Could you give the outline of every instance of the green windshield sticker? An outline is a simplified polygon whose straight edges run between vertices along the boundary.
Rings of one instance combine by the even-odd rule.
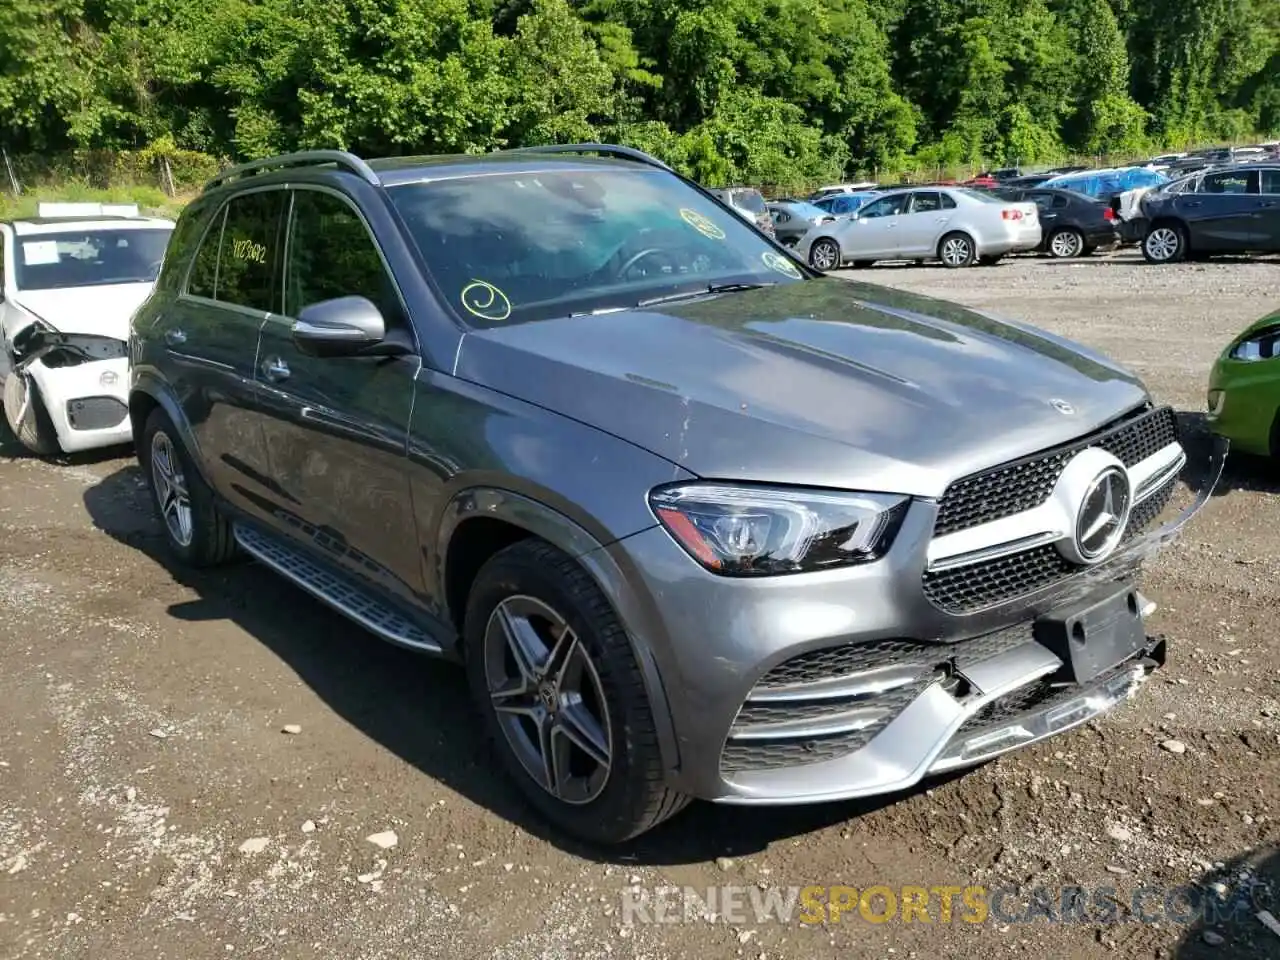
[[[460,292],[460,299],[464,309],[476,317],[494,321],[506,320],[512,312],[511,302],[502,290],[492,284],[479,280],[473,280]]]
[[[725,239],[726,235],[725,231],[713,221],[707,217],[689,208],[681,208],[678,212],[684,221],[710,239],[721,240]]]
[[[772,251],[766,251],[761,254],[761,259],[765,266],[774,271],[794,279],[801,279],[802,275],[797,266],[784,256]]]

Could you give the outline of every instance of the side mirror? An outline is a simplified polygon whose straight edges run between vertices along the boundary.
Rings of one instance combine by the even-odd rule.
[[[382,342],[386,336],[385,320],[377,306],[365,297],[348,296],[315,303],[303,308],[292,328],[293,340],[301,351],[316,356],[351,356]]]

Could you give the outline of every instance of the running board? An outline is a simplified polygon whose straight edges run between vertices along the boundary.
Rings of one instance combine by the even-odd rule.
[[[427,633],[389,605],[327,570],[287,544],[242,523],[233,524],[234,539],[245,552],[372,633],[389,642],[416,650],[434,654],[442,653],[442,646]]]

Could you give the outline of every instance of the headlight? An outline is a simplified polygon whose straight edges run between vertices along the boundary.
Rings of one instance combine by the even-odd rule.
[[[1230,359],[1245,362],[1270,359],[1280,356],[1276,349],[1280,344],[1280,327],[1272,327],[1263,330],[1257,331],[1231,348],[1228,355]]]
[[[870,493],[851,493],[687,482],[655,489],[650,495],[650,505],[662,525],[693,558],[707,569],[725,576],[763,576],[812,571],[872,561],[884,555],[899,527],[908,501],[904,496]]]

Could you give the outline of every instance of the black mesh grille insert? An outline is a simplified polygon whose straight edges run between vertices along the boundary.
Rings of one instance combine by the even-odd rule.
[[[949,486],[941,498],[934,536],[945,535],[1016,514],[1043,504],[1048,498],[1066,463],[1079,451],[1094,445],[1106,450],[1130,467],[1177,440],[1176,417],[1171,407],[1162,407],[1142,414],[1066,445],[956,481]]]
[[[1017,554],[967,566],[924,574],[924,593],[933,604],[948,613],[959,614],[973,613],[1051,586],[1081,570],[1063,557],[1054,545],[1046,545]],[[1127,541],[1144,531],[1169,504],[1178,481],[1174,478],[1133,510],[1125,535]]]
[[[73,430],[93,430],[119,426],[128,416],[128,407],[114,397],[101,396],[78,399],[67,402],[67,419]]]

